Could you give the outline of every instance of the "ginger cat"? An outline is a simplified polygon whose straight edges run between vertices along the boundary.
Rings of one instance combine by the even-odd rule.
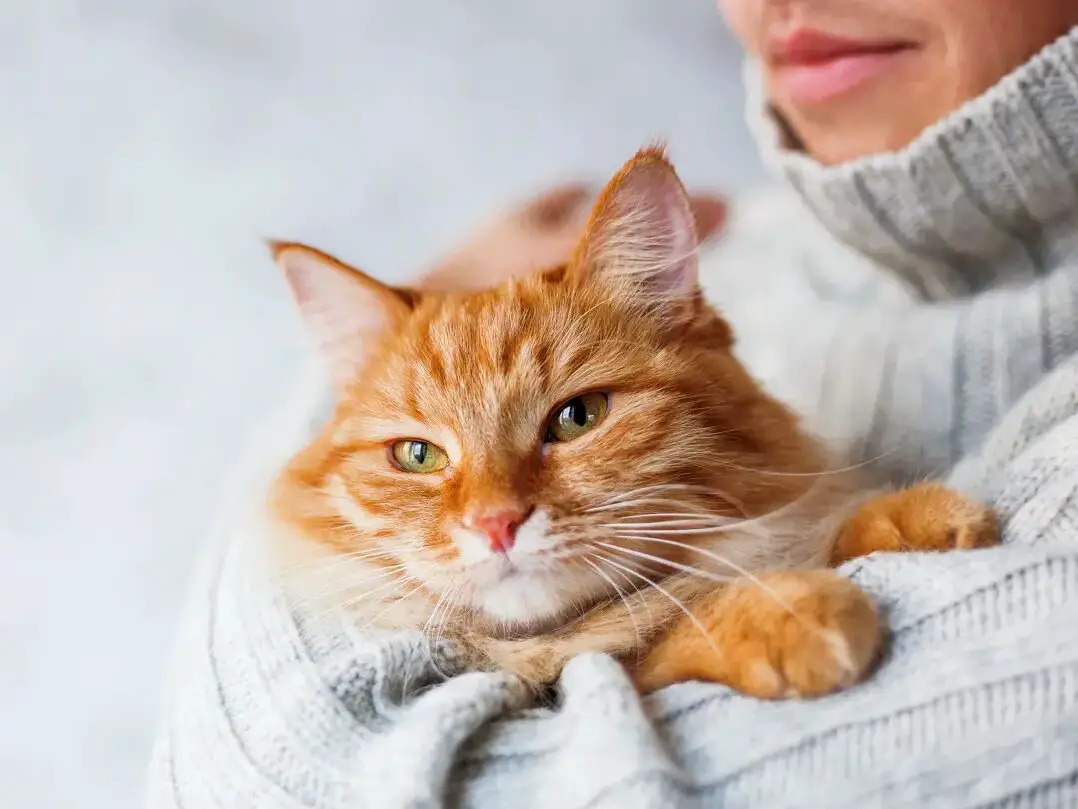
[[[992,511],[936,484],[873,496],[852,473],[832,472],[834,463],[787,409],[764,393],[732,355],[732,330],[702,296],[697,281],[695,220],[689,199],[661,148],[640,150],[604,188],[569,263],[476,293],[423,292],[388,287],[312,248],[278,242],[273,249],[337,384],[338,404],[330,423],[284,468],[271,494],[272,515],[287,549],[304,554],[287,581],[308,602],[351,611],[367,627],[419,630],[456,641],[474,668],[507,668],[536,689],[553,682],[571,656],[591,650],[617,655],[643,692],[690,679],[717,681],[762,698],[821,695],[859,681],[880,649],[882,630],[875,606],[861,590],[827,566],[873,551],[968,549],[997,541]]]

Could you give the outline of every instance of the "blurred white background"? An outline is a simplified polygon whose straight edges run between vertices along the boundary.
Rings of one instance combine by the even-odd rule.
[[[194,559],[240,445],[297,369],[306,349],[282,285],[259,240],[267,235],[308,240],[384,277],[413,274],[499,206],[564,179],[602,179],[644,142],[667,136],[676,163],[690,186],[735,191],[759,178],[756,158],[743,126],[738,53],[707,0],[4,0],[0,12],[0,643],[0,805],[5,809],[115,809],[139,804],[168,651]]]

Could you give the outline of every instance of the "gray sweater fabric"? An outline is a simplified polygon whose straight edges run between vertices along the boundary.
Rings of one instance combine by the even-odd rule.
[[[896,478],[936,475],[996,505],[1006,529],[1002,548],[942,554],[878,554],[841,568],[882,604],[891,632],[886,657],[864,685],[815,701],[763,703],[711,684],[685,683],[641,699],[613,660],[597,655],[579,657],[567,667],[550,704],[533,705],[509,675],[454,671],[452,648],[426,649],[416,636],[363,634],[335,615],[311,617],[291,610],[265,569],[258,527],[259,492],[272,470],[309,435],[326,410],[319,379],[297,389],[294,401],[268,429],[208,551],[179,638],[164,718],[151,767],[148,807],[188,809],[367,808],[654,809],[658,807],[1078,807],[1078,149],[1078,28],[901,151],[825,169],[763,134],[789,188],[738,207],[725,237],[708,252],[702,271],[707,293],[735,324],[742,357],[768,388],[803,412],[809,425]]]

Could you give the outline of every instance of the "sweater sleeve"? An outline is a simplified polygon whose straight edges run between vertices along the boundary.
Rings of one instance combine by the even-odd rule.
[[[1078,803],[1078,640],[1072,630],[1078,613],[1078,479],[1069,460],[1078,455],[1077,366],[1067,367],[1048,378],[1016,408],[996,436],[961,468],[965,483],[992,498],[1008,521],[1004,548],[939,555],[884,554],[851,563],[842,570],[880,601],[892,630],[889,656],[867,682],[840,695],[808,702],[759,703],[714,685],[686,683],[641,700],[613,660],[595,655],[579,657],[566,669],[551,705],[527,705],[521,688],[508,675],[456,672],[451,648],[427,647],[410,634],[375,636],[359,632],[339,616],[306,616],[291,609],[257,565],[258,537],[233,530],[212,546],[178,645],[164,719],[150,770],[149,806],[209,809],[469,807],[473,809],[609,809],[713,806],[858,808],[870,805],[1050,807]]]

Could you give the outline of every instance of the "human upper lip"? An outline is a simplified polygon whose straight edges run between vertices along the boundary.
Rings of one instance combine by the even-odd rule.
[[[843,57],[866,53],[882,53],[907,49],[913,44],[904,40],[884,39],[858,39],[839,36],[813,29],[803,27],[792,30],[785,34],[770,38],[767,51],[770,58],[777,65],[809,65],[821,63]]]

